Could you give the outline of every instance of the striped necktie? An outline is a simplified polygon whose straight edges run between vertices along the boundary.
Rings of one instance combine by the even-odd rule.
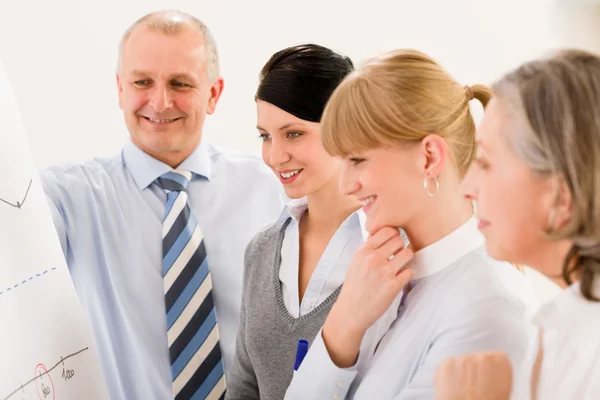
[[[175,170],[164,174],[157,181],[167,193],[167,199],[163,227],[163,279],[167,317],[168,341],[175,400],[200,399],[220,400],[225,397],[225,381],[215,309],[213,301],[211,281],[202,233],[190,209],[186,190],[192,176],[192,172]]]

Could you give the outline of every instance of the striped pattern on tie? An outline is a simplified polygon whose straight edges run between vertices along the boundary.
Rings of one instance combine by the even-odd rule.
[[[167,193],[167,199],[163,227],[163,277],[167,317],[168,341],[175,400],[200,399],[220,400],[225,396],[225,381],[215,309],[213,302],[211,281],[202,233],[190,209],[186,190],[192,175],[190,171],[176,171],[167,172],[157,180]]]

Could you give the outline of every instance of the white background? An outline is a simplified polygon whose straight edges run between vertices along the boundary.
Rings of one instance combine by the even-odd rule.
[[[96,352],[87,323],[73,286],[41,185],[36,175],[36,170],[10,86],[0,62],[0,174],[0,197],[9,204],[0,201],[0,399],[4,399],[16,390],[22,388],[10,400],[29,400],[45,398],[102,400],[107,398]],[[63,366],[67,369],[74,369],[78,379],[61,379]],[[64,358],[85,348],[89,348],[52,370],[53,366]],[[48,396],[40,397],[42,383],[51,391]],[[36,381],[28,383],[35,376],[39,377]],[[37,369],[40,363],[47,369]],[[40,377],[47,370],[49,375]],[[18,202],[21,207],[12,207]]]
[[[548,22],[549,0],[326,0],[253,0],[146,0],[142,1],[120,0],[89,1],[71,0],[0,0],[0,53],[12,82],[32,145],[33,154],[39,168],[67,161],[82,161],[89,158],[111,154],[120,148],[127,135],[117,101],[115,77],[118,43],[122,34],[134,20],[150,11],[166,8],[174,8],[192,13],[208,24],[217,40],[225,89],[215,115],[209,118],[205,133],[211,142],[254,152],[259,150],[253,98],[260,70],[271,54],[284,47],[302,42],[313,41],[333,48],[348,55],[357,62],[380,51],[401,47],[413,47],[426,52],[441,62],[463,84],[488,83],[523,60],[537,56],[551,46]]]
[[[0,0],[0,53],[14,88],[38,169],[63,162],[79,162],[94,157],[110,155],[119,150],[127,136],[118,104],[115,77],[118,43],[122,34],[135,19],[150,11],[166,8],[174,8],[192,13],[209,25],[218,43],[225,89],[215,115],[209,117],[204,136],[213,143],[251,152],[258,152],[260,146],[255,128],[255,110],[253,99],[260,69],[272,53],[292,44],[313,41],[344,53],[357,62],[378,52],[401,47],[413,47],[428,53],[442,63],[463,84],[490,83],[509,69],[528,59],[536,57],[559,45],[575,45],[600,49],[600,5],[579,9],[576,3],[598,3],[598,0],[562,0],[560,6],[557,0],[317,0],[290,1],[284,0],[147,0],[142,1],[120,0],[89,1],[73,0]],[[542,296],[550,293],[542,286]]]

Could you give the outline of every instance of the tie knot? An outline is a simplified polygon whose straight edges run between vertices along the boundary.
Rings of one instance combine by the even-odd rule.
[[[174,170],[164,174],[158,178],[158,182],[164,190],[168,192],[173,191],[186,191],[192,176],[192,173],[189,171],[178,170]]]

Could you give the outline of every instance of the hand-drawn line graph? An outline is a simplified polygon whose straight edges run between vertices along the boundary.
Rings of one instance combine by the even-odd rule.
[[[1,286],[0,289],[0,295],[10,292],[12,290],[14,290],[30,281],[43,276],[52,271],[53,271],[57,270],[56,266],[51,268],[46,270],[42,272],[36,274],[32,276],[27,279],[21,281],[21,283],[17,283],[5,289],[4,290]]]
[[[64,369],[64,362],[69,359],[78,355],[88,350],[90,348],[86,347],[65,357],[61,357],[61,360],[56,363],[55,365],[48,369],[42,364],[38,364],[35,369],[35,373],[34,377],[14,390],[14,391],[7,396],[2,398],[2,400],[7,400],[21,392],[23,393],[25,388],[35,382],[38,396],[41,399],[45,399],[52,394],[51,400],[55,398],[54,385],[50,376],[50,373],[62,364],[63,370],[62,379],[68,380],[74,377],[75,372],[74,369]],[[48,377],[49,385],[44,384],[42,377]]]
[[[28,187],[22,200],[20,201],[16,201],[16,203],[13,203],[0,197],[0,202],[6,204],[15,208],[21,209],[27,198],[27,196],[31,187],[32,182],[31,178]]]

